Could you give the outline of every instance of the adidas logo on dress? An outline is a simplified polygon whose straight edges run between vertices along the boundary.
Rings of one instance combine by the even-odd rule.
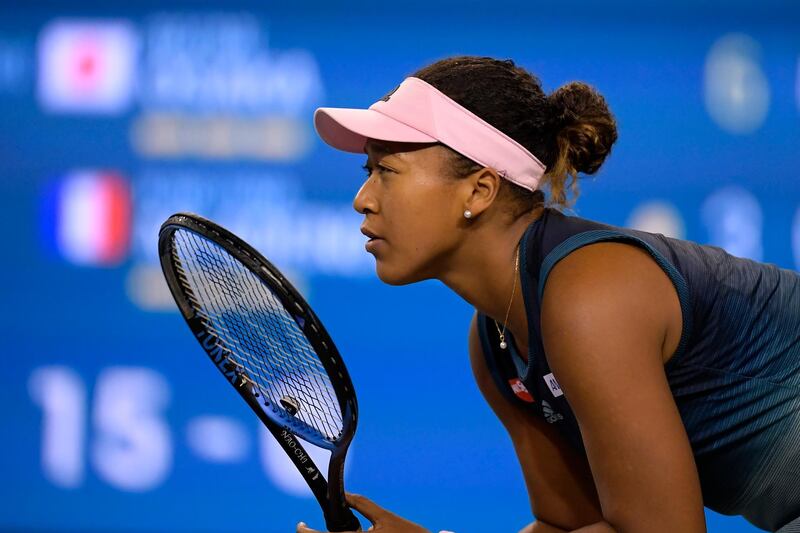
[[[554,411],[551,406],[546,400],[542,400],[541,404],[543,413],[547,422],[552,424],[560,420],[563,420],[563,416],[561,414]]]

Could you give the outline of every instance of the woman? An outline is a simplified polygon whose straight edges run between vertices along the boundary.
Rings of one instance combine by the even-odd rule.
[[[314,114],[317,131],[328,144],[345,151],[367,153],[367,178],[354,200],[379,279],[394,286],[438,278],[477,309],[468,331],[471,363],[479,388],[510,434],[523,471],[536,521],[523,529],[527,532],[705,532],[704,505],[721,513],[741,515],[763,530],[800,531],[800,493],[800,276],[795,272],[729,255],[719,248],[566,216],[555,208],[569,205],[568,192],[576,192],[577,173],[592,174],[600,168],[617,137],[615,121],[602,96],[584,83],[569,83],[547,96],[536,77],[509,61],[467,56],[445,59],[420,70],[367,110],[321,108]],[[351,504],[372,520],[375,532],[426,531],[361,497],[351,496]]]

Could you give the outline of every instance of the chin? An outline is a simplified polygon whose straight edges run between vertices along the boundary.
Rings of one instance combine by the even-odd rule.
[[[376,259],[376,274],[381,281],[389,285],[396,286],[402,286],[422,281],[423,278],[416,276],[413,272],[405,271],[389,268],[381,263],[382,262]]]

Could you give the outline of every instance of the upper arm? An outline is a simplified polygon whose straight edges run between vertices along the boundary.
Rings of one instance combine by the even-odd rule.
[[[499,391],[488,370],[477,331],[476,320],[474,316],[470,325],[469,342],[471,364],[476,381],[483,395],[510,435],[522,469],[530,500],[532,512],[538,519],[564,529],[574,529],[603,519],[586,459],[573,450],[568,442],[552,427],[508,401]]]
[[[605,520],[621,531],[669,531],[696,532],[705,530],[701,490],[691,448],[664,372],[661,349],[667,325],[674,317],[675,291],[666,275],[645,251],[629,245],[614,243],[596,243],[576,250],[557,263],[548,278],[542,302],[542,337],[550,366],[577,418]]]

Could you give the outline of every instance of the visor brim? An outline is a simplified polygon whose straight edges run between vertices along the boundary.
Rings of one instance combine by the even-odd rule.
[[[314,126],[319,136],[329,145],[340,150],[353,153],[365,153],[364,145],[369,138],[380,140],[400,142],[437,142],[437,139],[374,110],[368,109],[328,108],[318,108],[314,115]]]

